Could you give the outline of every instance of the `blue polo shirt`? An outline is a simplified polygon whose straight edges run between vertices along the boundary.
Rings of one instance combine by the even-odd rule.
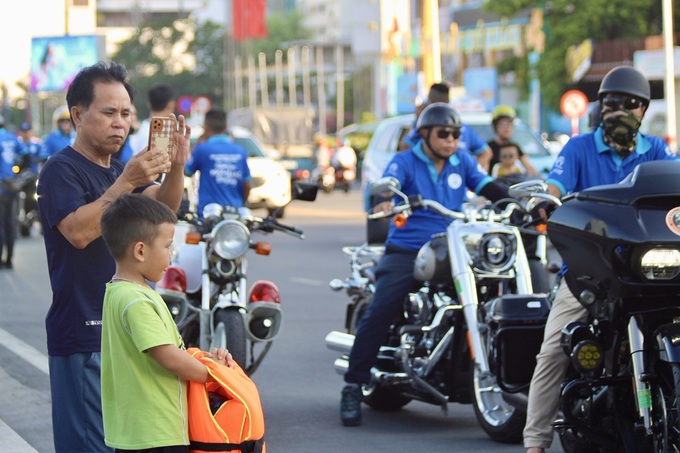
[[[473,128],[463,125],[461,129],[461,136],[458,141],[458,150],[465,150],[476,157],[478,155],[489,146],[475,131]],[[414,126],[411,131],[404,139],[404,140],[412,149],[422,138]]]
[[[467,152],[456,151],[445,164],[440,174],[438,174],[432,161],[425,155],[419,142],[413,148],[395,155],[388,165],[383,175],[397,178],[401,185],[401,190],[407,195],[421,194],[424,199],[435,200],[449,209],[459,211],[467,198],[466,194],[468,189],[478,193],[494,178],[479,170],[476,160]],[[434,234],[444,232],[452,220],[424,209],[414,210],[404,228],[397,228],[391,223],[386,244],[417,251]]]
[[[75,138],[75,132],[71,132],[70,134],[64,134],[59,128],[46,137],[43,143],[42,158],[48,158],[65,148],[72,145]]]
[[[606,145],[603,136],[603,130],[601,126],[595,131],[571,138],[565,145],[556,160],[545,182],[553,185],[559,189],[562,196],[589,188],[594,186],[618,183],[631,173],[638,164],[656,160],[673,160],[677,158],[662,139],[654,136],[648,136],[638,133],[636,150],[623,160],[617,152]]]
[[[243,188],[243,183],[252,179],[247,162],[247,153],[244,148],[236,144],[226,135],[211,136],[207,141],[196,146],[185,168],[185,173],[189,176],[193,175],[196,171],[200,171],[198,198],[198,213],[202,216],[203,208],[210,203],[218,203],[224,206],[242,207],[244,203]]]

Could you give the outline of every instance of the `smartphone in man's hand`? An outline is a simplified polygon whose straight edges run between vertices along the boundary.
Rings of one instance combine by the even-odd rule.
[[[152,117],[150,121],[150,127],[148,147],[150,149],[156,147],[170,154],[174,144],[174,133],[176,129],[176,120],[171,117]]]

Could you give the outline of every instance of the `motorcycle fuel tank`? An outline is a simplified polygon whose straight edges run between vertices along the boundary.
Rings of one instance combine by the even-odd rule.
[[[443,283],[451,281],[451,266],[447,238],[445,233],[433,235],[432,239],[422,246],[417,255],[414,265],[414,279],[421,281],[427,281],[435,283]]]

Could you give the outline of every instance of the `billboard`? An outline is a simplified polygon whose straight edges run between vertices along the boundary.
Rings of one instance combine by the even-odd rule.
[[[105,59],[105,36],[93,35],[68,35],[66,36],[42,37],[32,37],[30,72],[30,92],[39,92],[43,91],[62,92],[66,91],[71,82],[80,69]]]

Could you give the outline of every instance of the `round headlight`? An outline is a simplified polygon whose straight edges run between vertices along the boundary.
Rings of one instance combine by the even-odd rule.
[[[238,221],[232,220],[224,220],[216,225],[212,232],[212,245],[214,250],[217,255],[224,259],[231,260],[237,259],[245,254],[249,248],[249,231],[247,227]]]
[[[478,265],[487,270],[497,272],[506,270],[510,268],[514,261],[516,249],[514,236],[505,234],[489,233],[483,236],[479,245]]]

